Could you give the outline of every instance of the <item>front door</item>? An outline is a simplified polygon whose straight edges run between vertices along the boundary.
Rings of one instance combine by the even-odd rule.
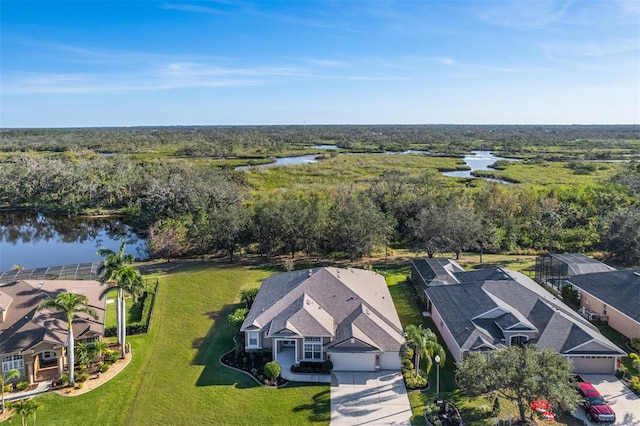
[[[57,365],[57,358],[54,351],[44,351],[40,353],[40,366],[43,367],[48,367],[52,366]]]

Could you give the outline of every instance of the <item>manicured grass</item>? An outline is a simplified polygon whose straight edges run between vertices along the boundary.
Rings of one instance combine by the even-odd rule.
[[[150,333],[129,338],[134,356],[131,364],[116,377],[96,390],[77,397],[64,397],[50,393],[37,397],[44,405],[38,413],[38,423],[43,424],[68,425],[148,425],[235,424],[304,424],[313,423],[328,424],[330,416],[330,391],[328,385],[291,384],[283,389],[271,389],[260,386],[244,374],[225,368],[219,364],[218,358],[232,347],[232,332],[226,323],[226,315],[237,305],[240,288],[257,285],[272,272],[269,268],[257,268],[246,266],[213,266],[205,264],[184,269],[161,277]],[[6,424],[15,425],[20,423],[19,417],[15,417]]]

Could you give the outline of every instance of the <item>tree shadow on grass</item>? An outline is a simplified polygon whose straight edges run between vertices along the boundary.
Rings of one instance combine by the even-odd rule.
[[[227,322],[225,317],[243,304],[225,304],[222,309],[218,311],[205,312],[202,314],[213,320],[213,324],[205,336],[201,337],[197,337],[192,340],[192,348],[197,350],[196,354],[191,362],[192,365],[200,365],[205,367],[196,382],[196,386],[226,386],[233,385],[237,388],[241,389],[259,386],[252,378],[241,372],[223,366],[219,361],[220,357],[233,348],[233,341],[234,329]]]
[[[306,404],[298,405],[292,409],[296,413],[304,411],[308,412],[308,419],[312,422],[326,422],[330,421],[331,414],[330,403],[330,390],[328,389],[319,392],[315,394],[310,402]],[[296,387],[306,385],[290,382],[287,386],[287,388]]]

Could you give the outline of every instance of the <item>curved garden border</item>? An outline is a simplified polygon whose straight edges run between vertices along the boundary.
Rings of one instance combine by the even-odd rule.
[[[284,387],[288,385],[289,381],[287,381],[283,384],[278,386],[270,386],[260,382],[257,378],[250,373],[244,370],[225,364],[222,360],[223,357],[236,349],[232,349],[224,353],[219,357],[218,361],[221,365],[225,367],[242,373],[248,376],[252,379],[259,385],[263,387],[277,389]]]

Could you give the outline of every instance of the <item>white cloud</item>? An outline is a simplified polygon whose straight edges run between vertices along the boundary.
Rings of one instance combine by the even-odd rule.
[[[164,3],[160,8],[167,10],[175,10],[184,12],[188,12],[204,14],[220,15],[225,16],[233,15],[233,13],[226,11],[207,6],[185,4],[173,3]],[[217,3],[226,4],[230,3],[224,2],[215,2]]]
[[[640,43],[635,39],[618,39],[603,40],[596,42],[567,42],[545,43],[538,45],[548,57],[601,57],[636,51],[640,50]]]
[[[479,2],[482,7],[478,14],[479,18],[484,21],[494,25],[524,30],[535,29],[543,29],[560,20],[572,3],[572,1],[542,0],[529,1],[514,0],[510,1],[502,1],[497,3]]]

